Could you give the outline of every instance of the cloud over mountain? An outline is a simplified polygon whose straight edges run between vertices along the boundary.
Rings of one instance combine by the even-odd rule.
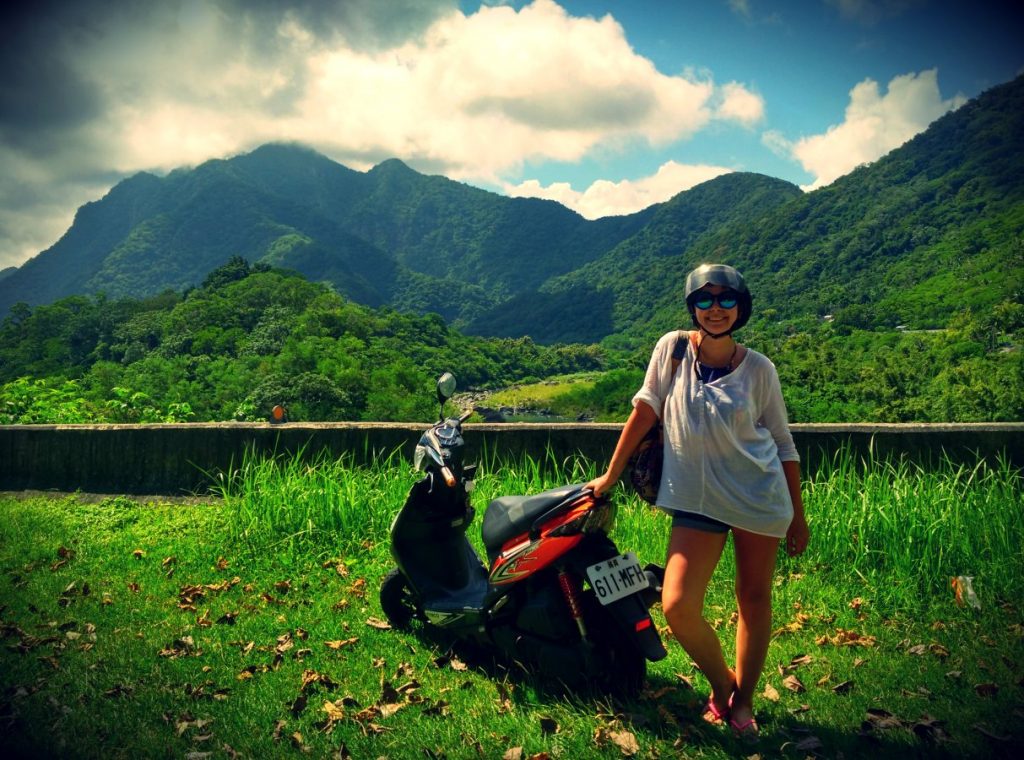
[[[877,82],[866,78],[850,91],[850,101],[841,124],[831,126],[825,133],[801,138],[792,143],[773,131],[765,134],[765,143],[781,152],[791,154],[815,179],[806,189],[814,189],[828,184],[861,164],[870,162],[898,147],[922,131],[938,117],[965,104],[964,96],[942,99],[937,82],[937,71],[933,70],[899,76],[890,80],[886,94],[882,95]]]

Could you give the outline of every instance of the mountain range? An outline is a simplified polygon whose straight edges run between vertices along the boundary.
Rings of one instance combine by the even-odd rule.
[[[498,336],[531,336],[536,342],[635,342],[680,323],[682,278],[701,260],[731,263],[743,270],[754,292],[758,319],[772,321],[828,318],[859,328],[943,328],[958,309],[986,309],[1003,300],[1021,301],[1024,284],[1024,76],[986,92],[887,155],[812,193],[767,176],[740,172],[723,175],[633,215],[588,220],[552,201],[506,197],[437,176],[425,176],[392,158],[365,172],[354,171],[300,145],[269,144],[246,154],[159,176],[142,172],[117,184],[103,199],[81,207],[61,240],[16,269],[0,270],[0,316],[19,300],[36,306],[76,293],[139,297],[192,287],[234,255],[297,271],[360,303],[418,312],[436,312],[465,333]]]

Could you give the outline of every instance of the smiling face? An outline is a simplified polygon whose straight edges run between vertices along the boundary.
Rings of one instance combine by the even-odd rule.
[[[701,288],[694,296],[695,312],[698,323],[704,330],[714,335],[727,332],[737,320],[739,315],[739,307],[735,300],[730,308],[723,308],[717,297],[724,293],[732,295],[736,292],[716,284],[708,284]],[[702,309],[698,304],[701,294],[709,294],[716,297],[707,309]]]

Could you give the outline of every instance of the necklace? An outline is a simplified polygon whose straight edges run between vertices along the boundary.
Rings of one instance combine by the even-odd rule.
[[[725,369],[731,372],[734,368],[733,363],[737,354],[738,344],[734,343],[734,347],[727,363],[720,367],[708,367],[712,369]],[[701,362],[700,355],[701,344],[699,343],[697,347],[697,362],[705,366],[709,366]]]
[[[712,382],[731,373],[734,368],[733,364],[737,353],[738,345],[734,344],[733,350],[728,362],[725,366],[713,367],[706,365],[700,361],[700,346],[697,347],[697,360],[694,364],[694,372],[699,383],[702,385]]]

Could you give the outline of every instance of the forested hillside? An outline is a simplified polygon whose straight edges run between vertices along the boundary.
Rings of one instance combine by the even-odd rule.
[[[268,270],[236,258],[208,275],[201,287],[183,294],[170,291],[141,300],[75,296],[32,310],[21,306],[0,325],[0,423],[115,421],[265,420],[274,404],[286,405],[293,420],[425,420],[436,414],[432,383],[442,371],[453,371],[463,386],[508,383],[523,378],[601,369],[608,364],[603,350],[594,346],[539,347],[527,338],[514,340],[467,338],[448,328],[437,315],[418,316],[360,306],[294,273]]]
[[[642,227],[651,212],[590,222],[555,202],[509,198],[438,177],[422,176],[396,160],[386,161],[367,173],[354,172],[308,149],[292,145],[267,145],[247,155],[210,162],[160,178],[144,173],[117,184],[104,199],[81,207],[70,230],[54,245],[0,281],[0,316],[19,300],[35,306],[69,295],[103,293],[110,297],[142,297],[197,285],[207,273],[233,256],[299,271],[311,280],[330,282],[336,291],[368,306],[391,305],[403,311],[439,313],[447,319],[470,318],[480,310],[583,264]]]
[[[235,259],[209,274],[199,288],[138,299],[73,296],[33,310],[21,305],[0,326],[0,424],[266,419],[274,404],[285,404],[293,420],[426,420],[436,413],[431,383],[442,371],[453,371],[463,388],[498,387],[525,380],[584,373],[598,379],[577,384],[550,405],[566,417],[621,421],[629,413],[629,400],[641,382],[649,346],[626,352],[596,345],[538,345],[528,338],[502,339],[464,336],[435,315],[420,316],[361,306],[295,274]],[[808,329],[744,330],[743,340],[772,356],[782,376],[787,404],[795,422],[1024,420],[1024,307],[1017,304],[978,317],[962,311],[952,328],[934,333],[835,330],[829,323]]]
[[[702,261],[722,261],[740,267],[755,291],[757,309],[753,325],[768,328],[777,322],[833,319],[839,329],[945,328],[964,308],[980,313],[1024,298],[1024,77],[986,93],[933,123],[925,132],[873,164],[862,167],[822,189],[806,194],[786,194],[763,178],[726,176],[689,191],[669,202],[644,230],[590,265],[544,285],[552,300],[569,299],[582,282],[592,284],[599,313],[589,318],[602,323],[616,345],[632,346],[648,342],[679,321],[681,276]],[[714,201],[740,209],[698,234],[679,231],[677,220],[666,211],[714,188]],[[563,340],[579,339],[570,329],[560,335]],[[677,237],[681,244],[673,251],[671,241]]]
[[[207,273],[233,256],[297,271],[360,303],[419,313],[436,312],[464,333],[530,337],[539,342],[610,342],[622,346],[640,346],[678,320],[680,277],[701,260],[726,261],[742,268],[757,293],[760,316],[772,321],[832,318],[850,328],[943,328],[964,305],[976,310],[1019,301],[1024,276],[1024,77],[986,92],[889,155],[807,195],[788,183],[758,175],[736,174],[716,178],[635,215],[589,221],[554,202],[503,197],[440,177],[421,175],[394,159],[361,174],[300,146],[268,145],[248,154],[157,177],[143,173],[119,184],[103,199],[80,208],[74,224],[59,242],[15,271],[0,274],[0,315],[20,300],[35,306],[71,294],[143,297],[197,285]]]
[[[506,198],[439,177],[422,176],[394,159],[360,174],[302,147],[275,145],[159,178],[144,173],[118,184],[103,200],[81,207],[74,224],[57,244],[17,269],[0,271],[0,419],[7,422],[88,419],[261,419],[272,401],[290,403],[296,416],[307,419],[423,419],[433,375],[451,369],[465,386],[491,386],[579,371],[605,371],[603,378],[562,401],[571,415],[621,420],[656,337],[688,323],[680,291],[686,271],[704,260],[731,263],[742,269],[754,293],[754,317],[739,337],[778,365],[792,417],[795,421],[1024,420],[1024,81],[1023,77],[981,95],[880,160],[809,194],[781,180],[741,172],[716,178],[635,215],[589,221],[551,201]]]

